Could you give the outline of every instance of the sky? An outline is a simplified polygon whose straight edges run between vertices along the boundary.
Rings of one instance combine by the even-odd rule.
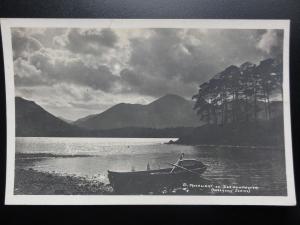
[[[35,102],[54,115],[62,118],[73,120],[92,114],[100,113],[114,105],[120,103],[146,104],[166,94],[177,94],[189,100],[197,91],[199,85],[231,65],[239,65],[247,61],[257,63],[261,60],[282,55],[282,48],[283,34],[282,30],[200,29],[172,29],[168,28],[152,29],[117,29],[37,28],[12,28],[12,41],[16,95]]]

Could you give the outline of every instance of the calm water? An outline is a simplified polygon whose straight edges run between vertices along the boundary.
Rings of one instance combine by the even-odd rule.
[[[145,170],[148,162],[152,169],[164,168],[169,167],[167,162],[175,162],[181,153],[185,153],[185,158],[197,158],[209,167],[202,177],[221,183],[219,184],[234,185],[239,185],[258,186],[260,190],[258,194],[265,195],[286,195],[285,165],[284,160],[284,151],[279,149],[246,148],[210,147],[171,145],[164,144],[171,139],[147,138],[30,138],[16,138],[16,153],[30,153],[34,157],[34,153],[49,153],[57,155],[57,157],[46,157],[41,160],[36,160],[31,164],[25,166],[40,171],[53,172],[70,175],[85,176],[108,183],[107,174],[107,170],[122,171],[129,171],[134,167],[135,170]]]

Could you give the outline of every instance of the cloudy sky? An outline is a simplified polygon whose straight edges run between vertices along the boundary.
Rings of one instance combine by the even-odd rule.
[[[34,101],[53,114],[64,118],[73,120],[91,114],[99,113],[120,102],[146,104],[161,96],[170,93],[180,95],[188,99],[197,92],[197,86],[230,65],[239,65],[246,61],[256,63],[265,58],[279,56],[282,52],[282,31],[276,30],[224,30],[194,29],[120,29],[116,30],[108,29],[102,29],[26,28],[12,28],[12,37],[16,95]]]

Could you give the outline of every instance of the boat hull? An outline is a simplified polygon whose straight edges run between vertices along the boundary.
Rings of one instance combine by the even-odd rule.
[[[186,182],[191,182],[195,181],[200,178],[200,174],[201,174],[206,170],[206,166],[198,168],[190,168],[193,173],[186,171],[177,169],[171,173],[172,168],[163,169],[159,170],[143,171],[131,172],[120,172],[108,171],[108,176],[110,183],[113,188],[114,192],[118,194],[147,194],[151,192],[155,193],[165,189],[173,188]]]

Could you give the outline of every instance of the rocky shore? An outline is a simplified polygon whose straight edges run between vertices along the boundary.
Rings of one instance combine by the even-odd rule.
[[[57,174],[42,172],[37,171],[32,169],[28,169],[16,168],[15,173],[15,182],[14,193],[17,195],[88,195],[111,194],[113,189],[108,185],[98,181],[88,179],[83,177],[71,176],[65,176]]]

